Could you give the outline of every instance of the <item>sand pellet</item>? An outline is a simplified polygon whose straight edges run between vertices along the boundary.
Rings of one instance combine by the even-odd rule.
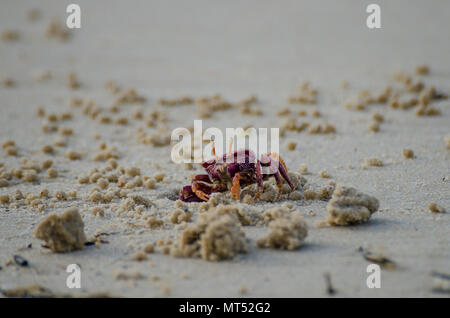
[[[53,165],[53,161],[50,159],[46,159],[48,160],[44,160],[41,164],[41,169],[44,170],[48,169],[49,168]]]
[[[117,161],[113,159],[109,159],[107,162],[107,165],[113,168],[114,169],[115,169],[119,166],[118,165]]]
[[[329,172],[325,170],[321,170],[319,173],[319,176],[322,178],[329,178],[332,176],[328,173]]]
[[[68,136],[73,135],[73,129],[69,127],[60,127],[59,130],[60,134],[64,136]]]
[[[4,179],[5,178],[0,178],[0,188],[3,187],[8,187],[9,185],[9,184],[8,180]]]
[[[306,165],[302,164],[297,171],[301,174],[304,175],[308,174],[308,169]]]
[[[37,172],[35,170],[29,169],[28,170],[24,170],[23,175],[24,182],[25,181],[30,182],[36,181],[38,178]]]
[[[164,222],[161,220],[154,218],[156,217],[151,216],[147,221],[146,225],[151,228],[158,228],[162,226],[163,226]]]
[[[15,141],[11,140],[8,140],[2,143],[3,150],[4,149],[5,149],[9,147],[13,147],[16,146]]]
[[[42,147],[42,152],[48,154],[53,154],[54,152],[54,148],[50,145],[46,145]]]
[[[372,119],[375,121],[380,123],[384,122],[384,116],[380,115],[382,114],[377,113],[373,113],[372,115]]]
[[[404,158],[409,158],[407,159],[414,158],[414,151],[412,149],[408,149],[404,148],[406,149],[402,149],[402,154]]]
[[[68,88],[73,89],[71,90],[78,89],[81,85],[77,78],[77,75],[74,73],[69,73],[68,77],[67,78],[67,84]]]
[[[176,209],[171,212],[170,219],[171,223],[176,224],[183,222],[189,222],[191,218],[192,214],[190,212],[186,212],[181,209]]]
[[[316,192],[312,189],[306,189],[304,192],[304,196],[305,200],[314,200],[316,197]]]
[[[20,179],[24,178],[23,177],[23,172],[22,168],[18,167],[20,168],[14,168],[12,171],[12,175],[17,178]]]
[[[151,204],[150,200],[143,196],[131,193],[127,195],[127,197],[133,200],[135,204],[142,205],[146,207],[150,207],[152,206],[152,202]]]
[[[62,42],[66,41],[69,38],[70,34],[66,27],[65,26],[59,19],[55,18],[53,19],[52,19],[47,29],[46,34],[47,37],[56,39]]]
[[[101,202],[103,201],[103,197],[101,193],[97,191],[96,191],[92,193],[91,193],[89,197],[90,201],[95,202]]]
[[[67,200],[67,196],[65,192],[61,190],[58,190],[57,192],[56,190],[54,194],[55,196],[59,201],[63,201]]]
[[[316,192],[315,199],[319,200],[328,201],[331,197],[335,189],[336,184],[332,181],[328,181],[327,183]]]
[[[444,139],[444,143],[447,149],[450,149],[450,136],[445,136]]]
[[[6,88],[9,88],[15,86],[16,84],[14,80],[10,78],[5,78],[0,81],[1,85],[2,85]]]
[[[151,179],[150,179],[146,181],[145,180],[144,184],[147,189],[155,189],[155,181]]]
[[[429,211],[432,213],[445,213],[445,208],[435,203],[430,203],[428,206]]]
[[[97,183],[97,182],[101,177],[102,179],[102,174],[95,172],[96,173],[92,173],[90,176],[89,181],[92,183]]]
[[[19,190],[17,189],[13,191],[12,195],[13,199],[17,201],[23,199],[24,199],[23,193]]]
[[[125,171],[126,174],[131,177],[140,176],[141,174],[140,168],[138,167],[128,167],[130,168],[126,168]]]
[[[66,153],[66,157],[71,160],[81,160],[82,158],[82,157],[81,153],[80,153],[72,150],[68,150]]]
[[[321,111],[315,110],[314,109],[311,113],[312,118],[313,117],[316,117],[317,118],[322,116],[323,115],[319,112]]]
[[[65,147],[67,144],[67,139],[64,137],[59,136],[55,138],[53,144],[56,147]]]
[[[428,75],[429,73],[429,67],[426,65],[420,65],[415,68],[415,73],[418,75]]]
[[[153,176],[157,183],[158,182],[162,182],[164,180],[165,176],[165,174],[163,173],[158,173]]]
[[[365,158],[364,161],[367,166],[374,166],[378,167],[383,166],[383,162],[380,159],[376,158]]]
[[[98,216],[103,217],[105,214],[104,210],[100,207],[94,207],[90,209],[91,213],[95,216]]]
[[[58,116],[55,114],[48,114],[47,117],[47,121],[51,123],[59,122],[58,121]]]
[[[373,132],[374,133],[379,132],[380,128],[380,126],[379,122],[372,122],[369,126],[369,131]]]
[[[286,148],[291,151],[295,150],[295,149],[297,145],[295,142],[288,142]]]
[[[6,150],[7,155],[12,156],[16,156],[18,155],[18,151],[16,147],[10,146],[12,147],[8,147],[4,150]]]
[[[112,118],[109,116],[108,116],[104,115],[106,116],[102,116],[99,118],[99,122],[103,124],[108,124],[112,123]]]
[[[129,122],[127,117],[120,117],[116,119],[115,123],[119,125],[128,125]]]
[[[99,185],[102,189],[106,189],[109,185],[109,182],[104,178],[99,178],[97,181],[97,185]]]
[[[65,112],[61,114],[60,115],[60,120],[64,121],[69,120],[73,118],[73,114],[69,112]]]
[[[48,177],[50,178],[54,178],[58,177],[58,173],[56,169],[52,168],[51,168],[47,170]]]
[[[4,179],[8,181],[12,180],[13,176],[13,173],[6,171],[5,172],[3,168],[2,170],[3,170],[0,175],[0,178]]]
[[[10,202],[10,198],[9,195],[5,194],[1,194],[3,195],[0,195],[0,203],[5,204],[9,203]]]
[[[290,114],[291,112],[289,108],[284,108],[284,109],[277,111],[276,115],[279,116],[286,116]]]
[[[153,244],[147,244],[144,248],[144,252],[148,254],[150,254],[154,252],[155,248]]]
[[[0,37],[3,41],[8,42],[16,41],[20,38],[20,34],[18,31],[14,30],[6,30],[1,33]]]
[[[42,198],[48,198],[49,196],[49,190],[47,189],[43,189],[42,191],[41,189],[40,196]]]
[[[81,184],[85,184],[89,183],[89,177],[87,176],[79,176],[78,179],[78,183]]]

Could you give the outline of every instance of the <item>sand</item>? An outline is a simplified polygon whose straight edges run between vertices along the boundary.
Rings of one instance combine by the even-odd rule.
[[[17,40],[0,41],[0,76],[12,79],[15,85],[0,85],[0,140],[15,140],[19,157],[7,156],[5,150],[0,149],[0,161],[9,169],[20,165],[22,156],[41,163],[50,157],[58,175],[50,179],[44,170],[34,182],[9,181],[9,187],[0,187],[0,196],[17,190],[38,195],[47,188],[51,196],[42,212],[27,205],[15,208],[0,205],[0,289],[5,290],[34,285],[61,295],[88,295],[106,293],[116,296],[157,297],[238,297],[244,288],[248,297],[328,297],[324,276],[328,272],[339,297],[437,297],[443,294],[433,293],[433,271],[449,274],[450,268],[450,153],[443,140],[450,134],[449,99],[431,103],[442,112],[440,116],[417,117],[413,110],[396,110],[384,105],[370,105],[363,111],[348,111],[341,101],[366,89],[379,92],[392,83],[392,73],[400,69],[413,74],[416,66],[426,64],[430,69],[429,75],[419,76],[426,85],[450,93],[450,44],[447,40],[449,1],[439,1],[382,1],[382,30],[369,30],[365,25],[367,1],[280,1],[175,2],[121,1],[79,1],[82,11],[82,29],[73,31],[66,42],[44,36],[53,16],[65,18],[65,6],[59,1],[40,1],[41,19],[28,21],[27,13],[37,5],[34,1],[3,1],[0,5],[0,30],[18,30]],[[322,117],[298,117],[315,124],[331,123],[337,133],[321,134],[288,131],[281,140],[280,151],[289,169],[295,171],[305,164],[308,184],[318,188],[330,180],[355,188],[378,199],[381,207],[366,224],[349,227],[319,227],[315,224],[327,217],[326,200],[286,200],[243,205],[257,215],[288,202],[306,218],[308,235],[300,249],[289,251],[257,248],[256,241],[268,232],[263,224],[242,227],[247,239],[248,252],[226,261],[210,262],[201,259],[177,258],[164,254],[163,247],[176,240],[182,229],[170,221],[178,190],[202,169],[185,170],[170,162],[170,146],[154,147],[140,143],[136,132],[141,126],[148,134],[156,130],[133,118],[136,105],[124,105],[112,124],[100,124],[69,103],[72,96],[93,101],[108,109],[116,98],[104,85],[112,80],[125,89],[133,89],[148,100],[141,108],[145,114],[158,109],[167,111],[169,133],[174,127],[190,127],[198,116],[193,105],[168,107],[157,106],[159,98],[200,97],[219,93],[227,100],[236,103],[255,94],[259,99],[254,106],[262,111],[263,116],[243,115],[235,109],[215,113],[203,121],[203,127],[281,127],[285,119],[275,114],[288,106],[293,112],[319,110]],[[89,199],[94,184],[79,184],[77,178],[95,168],[103,168],[107,163],[94,160],[101,142],[117,148],[119,166],[140,168],[141,175],[152,177],[162,172],[166,175],[153,189],[140,187],[130,192],[147,199],[150,205],[118,216],[102,204]],[[38,223],[50,213],[59,213],[70,207],[77,207],[83,219],[87,239],[104,232],[98,243],[70,253],[53,253],[32,235]],[[381,289],[368,289],[366,283],[368,261],[361,256],[360,247],[389,258],[398,266],[395,270],[381,270]],[[72,129],[73,136],[63,136],[61,132],[47,134],[42,131],[43,119],[36,114],[40,105],[49,113],[72,112],[73,118],[55,124]],[[318,91],[316,105],[289,105],[288,100],[306,80]],[[81,265],[81,289],[68,289],[66,267],[74,263]],[[56,136],[67,138],[65,147],[56,146],[54,155],[42,152],[42,146],[53,144]],[[383,114],[384,120],[375,134],[368,129],[373,111]],[[76,190],[76,197],[50,204],[55,192]],[[153,216],[165,224],[155,228],[147,227],[140,214]],[[133,258],[151,243],[156,250],[140,262]],[[29,266],[6,265],[16,254],[28,260]],[[433,202],[447,209],[446,213],[430,213],[427,206]],[[364,158],[379,158],[383,166],[365,166]],[[401,153],[405,147],[414,151],[414,158],[406,160]],[[104,217],[90,211],[100,204],[104,209]],[[82,156],[71,161],[65,154],[70,150]],[[76,74],[76,83],[66,84],[70,73]],[[286,151],[288,142],[296,142],[295,150]],[[330,178],[320,178],[319,171],[327,171]],[[348,88],[342,89],[342,81],[348,81]],[[196,219],[198,211],[193,211],[192,220]]]

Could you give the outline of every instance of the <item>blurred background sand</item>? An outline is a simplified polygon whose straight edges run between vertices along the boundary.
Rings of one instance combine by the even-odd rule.
[[[278,127],[282,120],[274,114],[287,105],[287,99],[303,81],[310,81],[319,91],[318,108],[337,129],[337,135],[288,134],[281,144],[287,165],[293,170],[305,163],[312,174],[306,178],[317,185],[325,182],[316,173],[325,168],[336,182],[351,185],[379,199],[381,207],[368,224],[349,228],[318,228],[313,224],[326,216],[325,203],[319,201],[298,203],[301,212],[315,211],[318,215],[308,218],[310,230],[306,245],[298,251],[290,252],[257,249],[253,243],[265,230],[261,228],[244,228],[251,244],[250,253],[231,261],[211,264],[201,260],[177,259],[158,253],[151,256],[154,265],[132,261],[134,247],[176,233],[174,229],[134,231],[121,224],[117,225],[118,234],[109,238],[110,244],[77,252],[59,255],[40,252],[40,242],[32,237],[33,228],[44,215],[25,210],[3,210],[0,214],[0,287],[4,289],[36,283],[43,285],[59,293],[91,293],[104,291],[119,296],[166,296],[164,286],[171,286],[170,297],[239,296],[240,287],[248,288],[248,296],[291,297],[327,296],[322,274],[329,272],[339,296],[375,297],[432,296],[430,271],[435,270],[448,273],[450,269],[449,214],[435,215],[428,212],[427,203],[436,202],[450,210],[450,156],[443,143],[444,136],[450,133],[448,100],[438,103],[443,116],[420,118],[412,113],[380,108],[387,121],[375,136],[367,132],[370,112],[354,113],[345,110],[341,100],[347,94],[356,94],[363,89],[380,90],[390,83],[392,71],[410,70],[423,63],[430,65],[431,73],[424,82],[450,93],[450,43],[448,39],[450,1],[376,1],[381,6],[382,26],[381,30],[370,30],[365,26],[367,4],[373,1],[77,1],[82,10],[82,28],[74,31],[66,43],[45,39],[45,31],[52,17],[65,21],[66,1],[25,1],[1,0],[0,5],[0,31],[11,28],[20,32],[20,39],[13,43],[0,43],[0,76],[12,77],[18,85],[9,89],[0,87],[0,140],[14,139],[25,157],[43,159],[39,151],[49,138],[41,133],[41,123],[34,113],[39,104],[56,113],[67,109],[70,96],[94,99],[100,105],[108,106],[112,100],[104,88],[106,80],[114,80],[125,87],[134,88],[148,99],[149,108],[161,97],[196,96],[219,94],[234,102],[254,94],[258,96],[264,117],[241,116],[237,111],[219,113],[204,121],[204,127],[213,126],[221,128],[254,125],[258,127]],[[162,165],[169,181],[151,193],[141,192],[156,202],[160,210],[171,210],[174,202],[167,197],[188,182],[190,171],[181,171],[170,162],[170,148],[152,148],[138,144],[133,132],[139,126],[102,128],[78,114],[70,125],[76,133],[70,140],[70,147],[88,153],[98,146],[91,136],[97,133],[109,144],[119,146],[121,165],[138,164],[145,175],[159,172],[151,164],[156,161]],[[54,181],[42,180],[48,190],[77,188],[80,200],[63,204],[56,211],[75,205],[82,210],[93,205],[83,200],[90,188],[73,186],[76,176],[100,165],[90,160],[72,162],[56,157],[57,168],[69,170]],[[382,271],[382,289],[366,288],[366,262],[357,251],[359,245],[379,250],[400,264],[397,271]],[[186,107],[173,109],[169,115],[171,128],[191,126],[197,114]],[[83,274],[81,291],[67,290],[65,267],[71,263],[81,264]],[[33,264],[31,270],[2,265],[23,246],[32,242],[34,248],[19,252]],[[87,234],[116,223],[115,217],[96,218],[86,211],[84,217]],[[148,279],[131,282],[118,281],[113,277],[116,270],[139,272],[148,277],[158,276],[157,283]],[[70,71],[77,74],[83,87],[74,92],[66,88],[65,77]],[[357,169],[366,157],[378,157],[386,163],[383,168]],[[38,192],[43,184],[20,185],[0,189],[1,194],[16,190]],[[45,83],[37,83],[34,78],[43,71],[52,71],[56,77]],[[26,14],[32,8],[40,9],[42,18],[35,22],[27,21]],[[414,160],[403,160],[401,148],[412,148],[417,156]],[[297,149],[291,152],[284,151],[287,141],[297,141]],[[3,151],[1,161],[12,167],[16,159],[5,156]],[[344,79],[351,84],[346,94],[340,87]]]

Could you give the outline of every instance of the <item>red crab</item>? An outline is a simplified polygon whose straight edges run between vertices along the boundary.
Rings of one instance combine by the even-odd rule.
[[[222,156],[221,160],[216,156],[214,146],[213,147],[213,154],[215,158],[201,163],[207,173],[196,175],[193,179],[190,185],[184,186],[181,190],[179,196],[180,200],[186,202],[199,202],[208,201],[212,193],[230,190],[233,198],[240,201],[240,189],[249,185],[257,183],[258,187],[253,200],[257,200],[263,189],[263,181],[272,176],[275,178],[278,189],[276,200],[280,195],[283,182],[282,177],[286,180],[293,191],[294,186],[289,178],[285,163],[277,153],[270,153],[262,155],[260,160],[256,160],[256,157],[253,151],[246,149],[242,149],[232,152],[230,151]]]

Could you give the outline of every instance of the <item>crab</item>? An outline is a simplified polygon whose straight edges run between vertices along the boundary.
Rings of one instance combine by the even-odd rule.
[[[253,184],[257,184],[257,190],[253,199],[256,201],[263,191],[263,181],[273,176],[276,182],[278,191],[275,199],[278,200],[280,196],[284,178],[293,191],[295,188],[288,175],[286,165],[280,156],[276,153],[271,153],[263,154],[258,161],[254,152],[248,149],[242,149],[232,152],[230,146],[230,150],[220,158],[216,155],[214,146],[213,144],[212,149],[214,158],[202,163],[203,168],[206,170],[206,174],[200,174],[195,176],[191,182],[191,185],[187,185],[182,188],[179,195],[180,200],[186,202],[204,202],[209,200],[212,193],[230,191],[233,199],[240,200],[240,189]]]

